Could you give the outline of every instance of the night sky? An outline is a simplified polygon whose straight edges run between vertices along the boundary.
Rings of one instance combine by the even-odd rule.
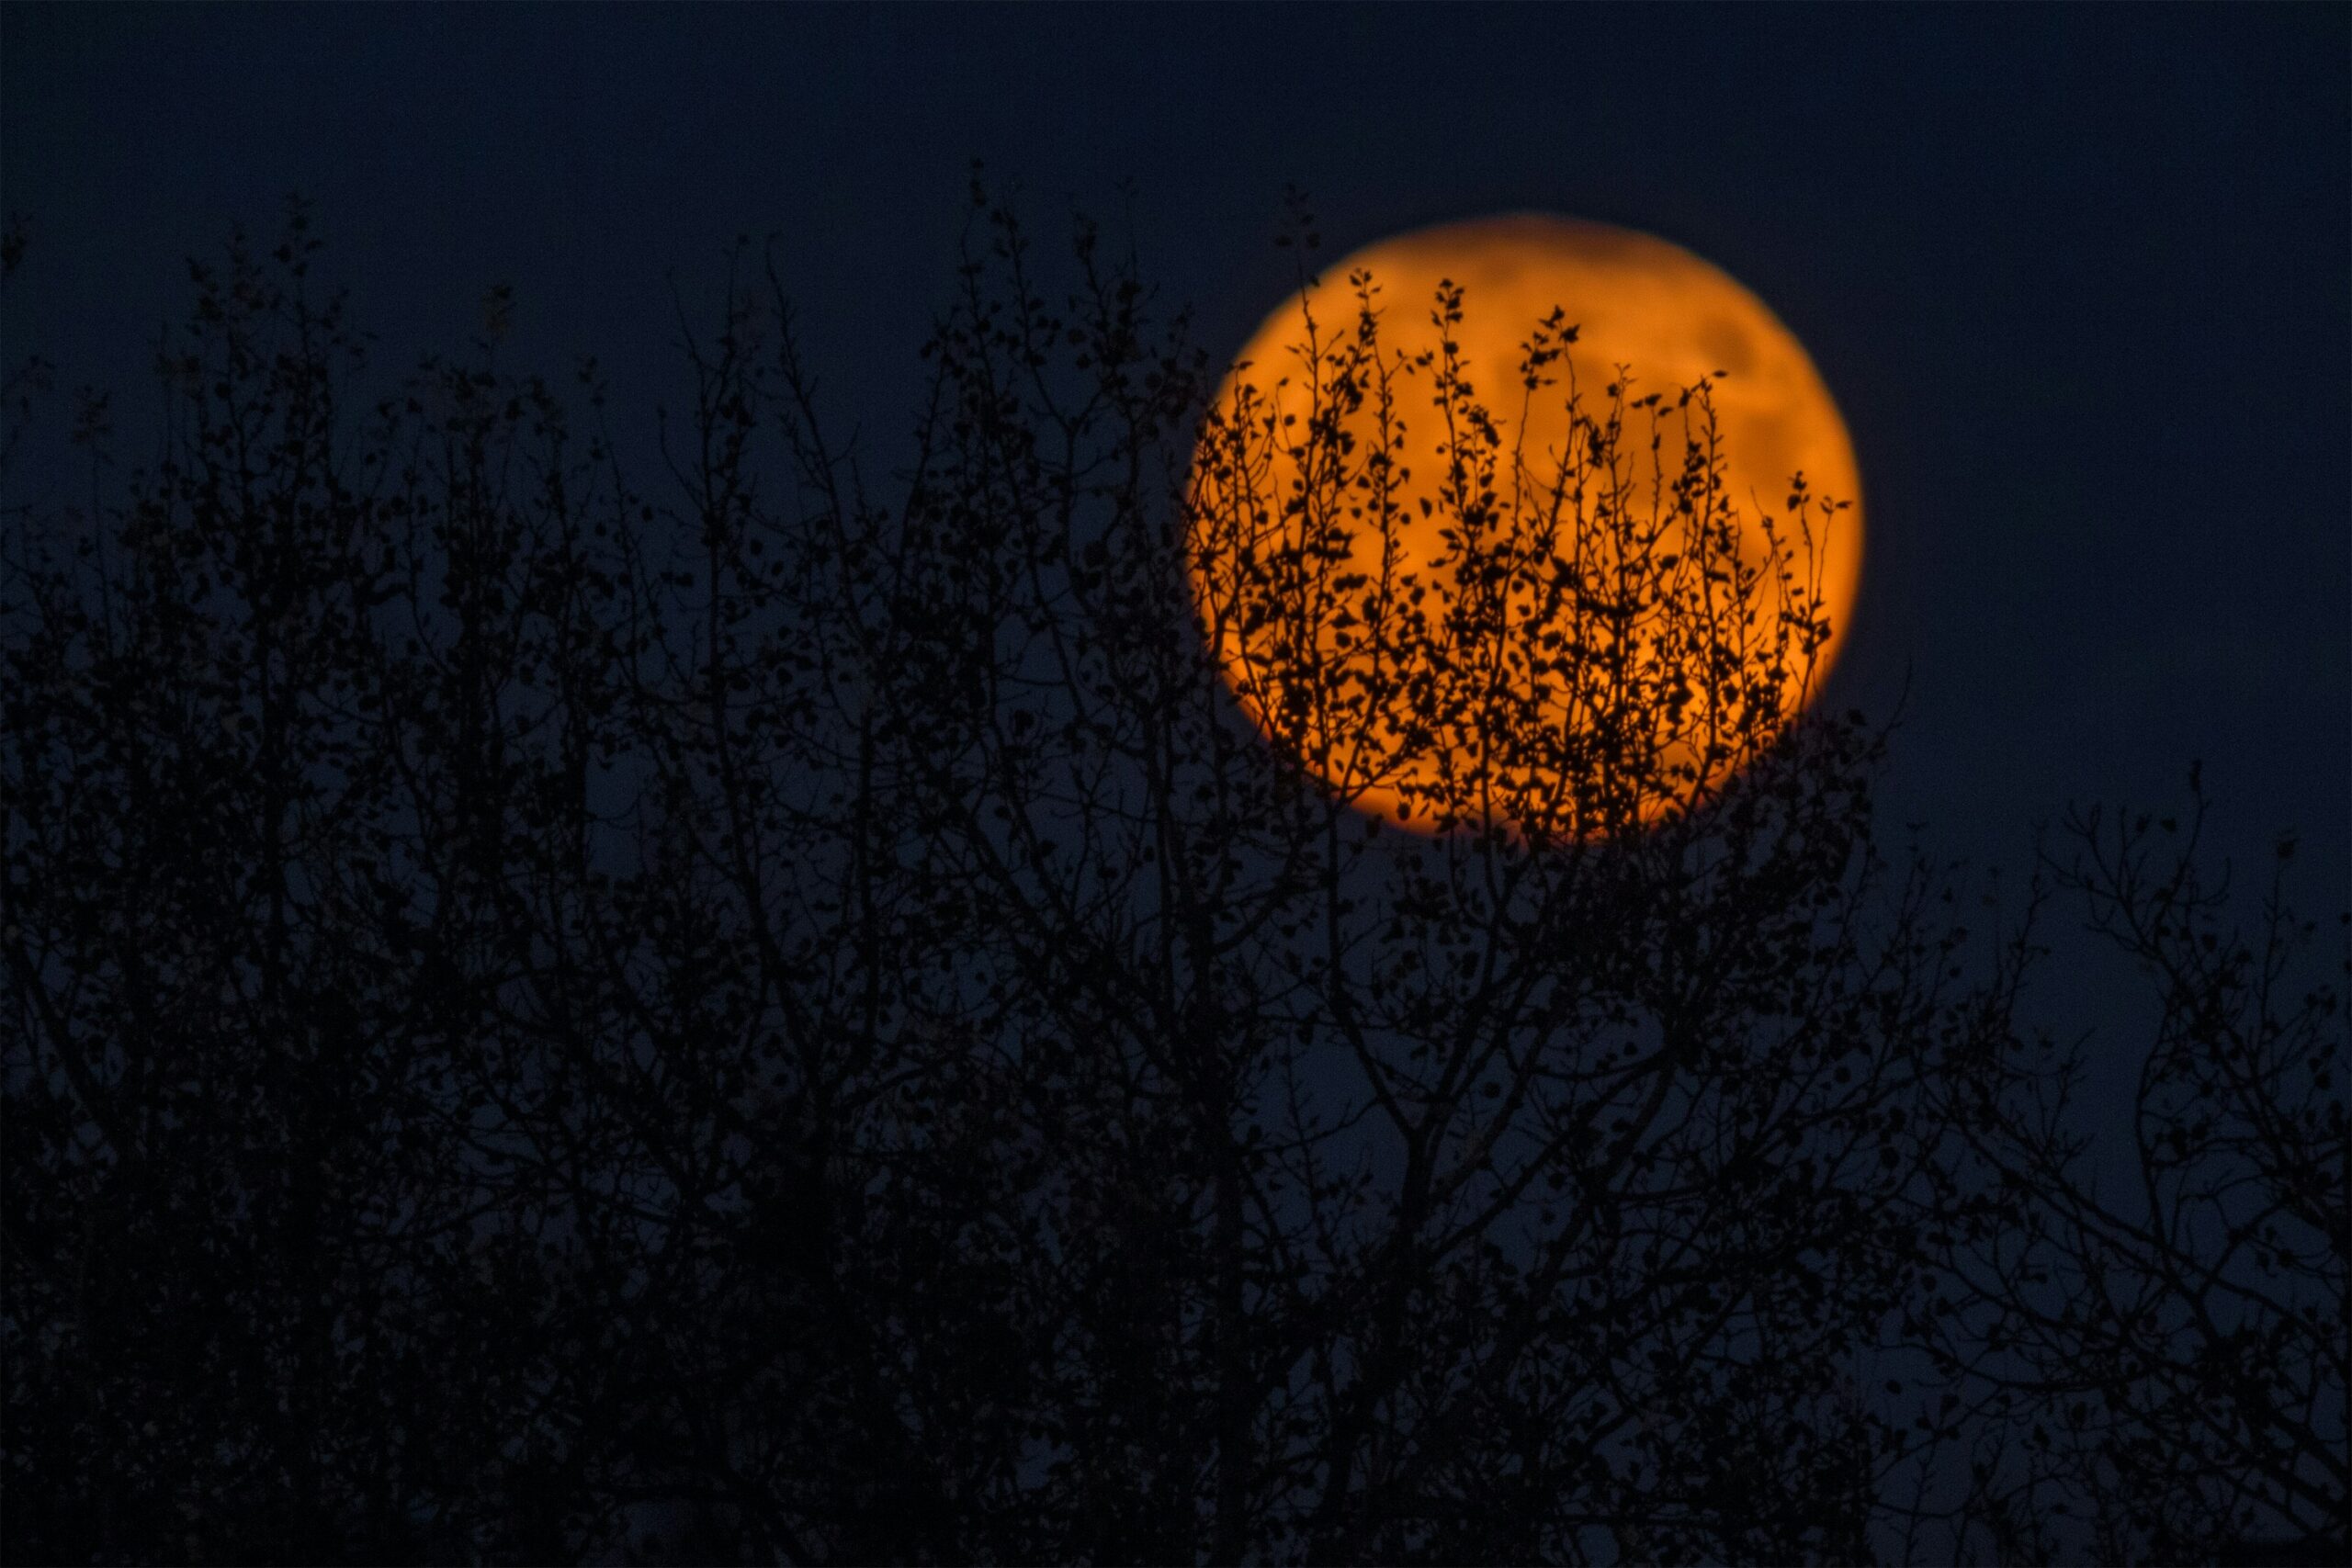
[[[2015,867],[2070,798],[2177,803],[2189,761],[2202,758],[2223,846],[2243,859],[2297,827],[2306,904],[2332,910],[2352,876],[2347,446],[2347,54],[2352,17],[2342,6],[2106,8],[950,8],[45,7],[5,9],[5,205],[28,220],[32,249],[6,301],[6,352],[51,357],[63,383],[117,387],[117,427],[132,451],[154,396],[141,377],[154,330],[185,308],[184,255],[215,253],[234,223],[266,234],[290,190],[317,202],[328,276],[350,284],[388,378],[425,347],[459,347],[492,282],[512,282],[520,305],[508,365],[559,370],[594,351],[639,410],[680,385],[670,288],[707,299],[733,235],[773,233],[831,403],[880,463],[899,450],[921,380],[916,351],[948,290],[974,157],[1049,229],[1075,204],[1131,227],[1147,274],[1227,353],[1276,300],[1288,264],[1271,245],[1288,183],[1312,195],[1331,256],[1406,228],[1506,209],[1549,209],[1653,231],[1700,253],[1755,289],[1805,341],[1852,427],[1869,507],[1866,576],[1831,700],[1883,715],[1910,685],[1885,800],[1894,821],[1924,821],[1938,852]]]
[[[325,247],[311,266],[378,338],[370,391],[390,391],[428,352],[465,359],[496,287],[515,301],[496,368],[557,383],[593,354],[612,388],[612,434],[631,484],[666,502],[654,411],[692,397],[680,323],[715,321],[738,235],[773,247],[825,414],[888,497],[931,375],[920,353],[952,299],[976,159],[1055,258],[1073,209],[1092,213],[1214,355],[1233,355],[1293,285],[1294,254],[1275,247],[1293,186],[1310,198],[1329,260],[1418,227],[1518,210],[1564,214],[1654,232],[1723,267],[1794,329],[1844,412],[1860,462],[1868,534],[1860,596],[1824,700],[1899,726],[1879,801],[1890,841],[1906,833],[2013,917],[2039,837],[2078,804],[2177,811],[2196,762],[2215,807],[2207,847],[2238,869],[2239,919],[2254,922],[2279,832],[2300,837],[2291,901],[2325,920],[2352,903],[2352,6],[62,6],[0,4],[0,204],[28,245],[0,301],[0,366],[49,360],[57,386],[13,444],[0,517],[56,515],[90,494],[65,437],[77,389],[106,389],[124,474],[164,450],[153,350],[192,304],[187,259],[219,259],[233,230],[273,243],[289,194],[309,198]],[[2158,995],[2066,907],[2048,918],[2057,960],[2033,972],[2019,1026],[2093,1038],[2087,1114],[2130,1118]],[[138,1288],[170,1278],[162,1249],[123,1265]],[[802,1266],[758,1224],[739,1236]]]

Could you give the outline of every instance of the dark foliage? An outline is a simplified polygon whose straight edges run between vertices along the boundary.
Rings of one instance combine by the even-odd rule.
[[[1252,404],[1211,409],[1218,371],[1088,228],[1050,289],[1009,216],[981,202],[908,465],[878,487],[823,426],[776,278],[741,250],[715,336],[681,326],[696,400],[662,430],[660,501],[621,462],[593,365],[571,389],[497,371],[492,343],[368,398],[363,337],[315,284],[300,211],[276,254],[193,268],[193,319],[158,350],[169,430],[152,469],[107,468],[102,404],[80,421],[97,501],[12,510],[6,562],[5,1546],[10,1560],[1698,1561],[2221,1556],[2244,1539],[2340,1541],[2345,1511],[2345,1012],[2291,978],[2313,935],[2277,901],[2251,937],[2137,823],[2082,822],[2086,861],[2055,877],[2161,988],[2128,1192],[2095,1186],[2054,1068],[2018,1017],[2034,928],[1970,938],[1948,878],[1877,841],[1869,791],[1885,737],[1853,716],[1780,719],[1821,637],[1780,560],[1740,561],[1707,439],[1706,398],[1592,410],[1567,531],[1536,529],[1459,367],[1383,361],[1371,299],[1309,377],[1324,490],[1254,497]],[[1410,585],[1340,581],[1349,531],[1380,527],[1378,423],[1433,407],[1462,421],[1453,615],[1405,614]],[[1480,758],[1420,803],[1443,837],[1384,829],[1286,759],[1383,723],[1387,743]],[[1270,747],[1221,677],[1216,650],[1266,676]],[[1621,481],[1655,435],[1686,457],[1657,491]],[[1381,686],[1333,626],[1392,650]],[[1203,630],[1187,572],[1227,585]]]

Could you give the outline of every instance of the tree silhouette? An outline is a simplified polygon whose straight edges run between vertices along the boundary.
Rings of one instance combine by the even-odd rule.
[[[957,294],[937,325],[910,460],[881,484],[824,423],[779,278],[739,246],[715,334],[679,320],[695,404],[660,425],[661,500],[631,478],[593,363],[571,390],[496,369],[497,335],[369,399],[362,334],[313,282],[305,211],[274,254],[193,268],[194,316],[157,355],[169,410],[162,460],[15,515],[6,578],[6,1547],[20,1558],[1860,1560],[1904,1541],[1900,1478],[2098,1389],[2101,1434],[1987,1457],[1984,1484],[1941,1509],[1964,1551],[1998,1551],[2035,1486],[2115,1499],[2104,1540],[2154,1553],[2275,1523],[2341,1529],[2342,1113],[2324,998],[2272,1034],[2243,968],[2179,970],[2180,1013],[2152,1077],[2150,1147],[2170,1161],[2249,1160],[2290,1208],[2242,1223],[2278,1310],[2228,1321],[2241,1415],[2220,1421],[2175,1387],[2207,1363],[2130,1351],[2140,1320],[2061,1312],[2004,1268],[2020,1247],[2109,1280],[2178,1281],[2101,1224],[2022,1099],[2035,1082],[2016,1001],[2032,942],[1971,940],[1946,877],[1878,843],[1869,795],[1885,738],[1856,716],[1792,715],[1824,637],[1804,584],[1805,496],[1758,559],[1721,483],[1706,391],[1590,400],[1563,377],[1571,318],[1537,324],[1521,392],[1577,398],[1582,436],[1552,471],[1511,446],[1457,364],[1385,354],[1370,278],[1292,384],[1216,398],[1218,367],[1088,225],[1051,288],[1011,212],[978,192]],[[1349,570],[1401,524],[1383,444],[1414,418],[1450,422],[1450,551],[1418,580]],[[1864,1383],[1864,1359],[1910,1344],[1980,1399],[1961,1436]],[[1351,792],[1408,757],[1437,761],[1407,795],[1426,835],[1355,810]],[[2256,1141],[2215,1145],[2190,1092],[2228,1096]],[[2319,1066],[2282,1125],[2273,1059]],[[1307,485],[1273,485],[1269,443],[1296,445]],[[2148,951],[2197,962],[2166,916]]]
[[[2083,1044],[2023,1055],[1991,1118],[1969,1118],[1976,1181],[2022,1198],[2010,1221],[1955,1254],[1955,1273],[1971,1310],[1946,1320],[1937,1358],[1948,1371],[1966,1366],[1986,1422],[1975,1429],[1969,1526],[2046,1557],[2072,1519],[2105,1561],[2332,1561],[2343,1554],[2347,1482],[2345,1435],[2346,1228],[2346,1018],[2338,988],[2311,982],[2299,961],[2318,937],[2283,897],[2293,839],[2283,838],[2259,921],[2250,932],[2231,924],[2227,897],[2197,863],[2208,805],[2193,772],[2187,820],[2086,811],[2067,823],[2071,855],[2051,863],[2050,891],[2075,898],[2087,926],[2151,978],[2158,1002],[2153,1046],[2138,1058],[2128,1145],[2107,1153],[2070,1106],[2095,1065]]]

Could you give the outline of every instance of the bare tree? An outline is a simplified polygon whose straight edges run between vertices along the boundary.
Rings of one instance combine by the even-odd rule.
[[[1460,295],[1386,303],[1360,277],[1287,388],[1236,389],[1088,225],[1050,287],[1012,214],[978,193],[958,293],[939,321],[910,461],[883,479],[823,423],[780,279],[739,247],[714,333],[678,319],[695,401],[659,426],[660,496],[632,477],[593,365],[571,391],[498,371],[494,341],[366,398],[361,336],[311,283],[306,216],[275,255],[197,271],[194,320],[158,356],[173,400],[165,458],[93,509],[47,501],[13,513],[6,591],[6,1544],[14,1556],[788,1560],[1859,1559],[1884,1549],[1891,1481],[1948,1444],[1861,1382],[1857,1357],[1909,1337],[1962,1358],[1992,1298],[1953,1289],[1967,1245],[2090,1247],[2073,1214],[1971,1175],[2014,1147],[2020,941],[1977,958],[1941,876],[1878,845],[1869,795],[1884,738],[1854,716],[1799,716],[1826,634],[1802,561],[1806,497],[1759,556],[1724,485],[1704,386],[1639,400],[1572,381],[1572,311],[1535,324],[1516,389],[1384,349],[1383,310],[1476,310]],[[1389,457],[1410,420],[1446,422],[1448,551],[1407,570]],[[1572,448],[1538,462],[1481,399],[1573,399]],[[1411,761],[1420,833],[1381,823],[1353,800]],[[2146,1420],[2139,1483],[2174,1430]]]
[[[2271,883],[2251,930],[2234,924],[2228,886],[2199,863],[2209,805],[2192,769],[2190,807],[2177,818],[2086,810],[2068,818],[2069,855],[2049,863],[2049,893],[2076,902],[2087,929],[2148,977],[2157,1003],[2152,1043],[2131,1057],[2128,1126],[2085,1090],[2099,1068],[2090,1042],[2012,1055],[2016,1070],[1985,1118],[1969,1117],[1973,1182],[2007,1195],[2008,1219],[1953,1255],[1966,1311],[1943,1319],[1935,1352],[1980,1416],[1965,1426],[1973,1479],[1961,1537],[2022,1554],[2091,1550],[2103,1561],[2330,1562],[2343,1556],[2347,1506],[2346,1428],[2346,1021],[2341,990],[2312,975],[2308,958],[2322,936],[2284,897],[2293,839],[2281,838]]]
[[[1547,1556],[1698,1551],[1838,1554],[1857,1540],[1877,1435],[1844,1371],[1917,1269],[1915,1170],[1939,1136],[1923,1085],[1970,1027],[1924,880],[1886,887],[1863,806],[1873,741],[1843,720],[1781,732],[1781,682],[1820,641],[1779,561],[1743,562],[1698,389],[1664,488],[1638,486],[1631,451],[1681,409],[1614,405],[1589,418],[1566,475],[1530,477],[1454,364],[1397,365],[1381,355],[1379,316],[1360,279],[1352,331],[1307,365],[1296,432],[1246,394],[1192,446],[1205,365],[1145,344],[1142,291],[1081,234],[1082,289],[1058,312],[1032,297],[1021,235],[1000,224],[992,255],[1011,299],[990,295],[980,261],[936,348],[944,391],[912,513],[925,624],[961,632],[915,683],[944,697],[920,733],[949,823],[945,885],[979,918],[964,952],[992,994],[1030,998],[1013,1039],[993,1013],[965,1023],[1049,1147],[1073,1126],[1118,1129],[1018,1206],[1069,1306],[1102,1348],[1067,1370],[1048,1478],[1114,1512],[1063,1548],[1084,1555]],[[1447,493],[1466,514],[1446,585],[1349,578],[1350,529],[1401,526],[1382,468],[1411,383],[1465,438]],[[1382,831],[1314,774],[1343,777],[1329,740],[1363,732],[1383,713],[1408,744],[1477,758],[1419,803],[1464,830],[1433,840]],[[1230,663],[1284,690],[1270,748],[1243,723],[1220,673]],[[1295,506],[1256,491],[1267,441],[1299,441],[1314,483]],[[1697,731],[1745,765],[1718,795],[1686,755]],[[1186,567],[1217,588],[1205,633],[1194,622]],[[1685,562],[1663,561],[1668,525],[1694,516]],[[1532,345],[1531,383],[1564,332],[1557,320]],[[1088,374],[1056,377],[1069,344]]]

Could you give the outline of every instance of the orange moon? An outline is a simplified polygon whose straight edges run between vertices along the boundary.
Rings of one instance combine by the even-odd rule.
[[[1218,391],[1216,413],[1262,437],[1243,504],[1259,521],[1239,552],[1274,550],[1284,496],[1294,516],[1307,505],[1316,420],[1349,423],[1343,451],[1363,452],[1370,412],[1334,411],[1315,366],[1325,351],[1358,332],[1360,274],[1376,289],[1377,359],[1399,367],[1452,343],[1461,378],[1489,414],[1505,450],[1548,454],[1555,475],[1577,439],[1567,395],[1573,388],[1586,409],[1662,392],[1661,412],[1672,413],[1684,389],[1709,378],[1724,508],[1743,563],[1772,555],[1766,518],[1776,520],[1781,560],[1792,560],[1826,631],[1801,682],[1784,680],[1778,723],[1794,717],[1838,655],[1860,576],[1862,527],[1858,465],[1842,416],[1801,343],[1761,300],[1722,270],[1679,246],[1643,232],[1554,216],[1525,213],[1447,224],[1384,240],[1342,258],[1269,315],[1239,354]],[[1463,491],[1445,498],[1447,423],[1425,362],[1396,385],[1389,546],[1369,544],[1361,507],[1337,552],[1359,577],[1375,571],[1382,548],[1442,602],[1464,592],[1448,577],[1446,529],[1461,527]],[[1408,807],[1417,786],[1431,784],[1438,756],[1386,739],[1378,697],[1351,711],[1347,736],[1293,715],[1288,747],[1327,789],[1359,808],[1426,833],[1453,825]],[[1305,707],[1281,659],[1250,653],[1231,587],[1200,547],[1201,517],[1233,504],[1243,481],[1196,455],[1193,475],[1193,547],[1187,564],[1194,598],[1227,684],[1258,728],[1281,743],[1277,707]],[[1629,415],[1621,449],[1638,491],[1654,496],[1681,468],[1682,425],[1656,448]],[[1541,389],[1525,389],[1524,344],[1556,306],[1576,333]],[[1461,319],[1440,326],[1431,305],[1447,284],[1461,288]],[[1325,626],[1319,653],[1344,661],[1363,641]],[[1691,786],[1717,782],[1736,762],[1690,767]],[[1791,513],[1792,477],[1801,472],[1811,502],[1803,519]],[[1668,808],[1645,800],[1638,815],[1653,821]],[[1848,504],[1831,513],[1818,508],[1823,498]],[[1311,315],[1317,353],[1306,354]]]

